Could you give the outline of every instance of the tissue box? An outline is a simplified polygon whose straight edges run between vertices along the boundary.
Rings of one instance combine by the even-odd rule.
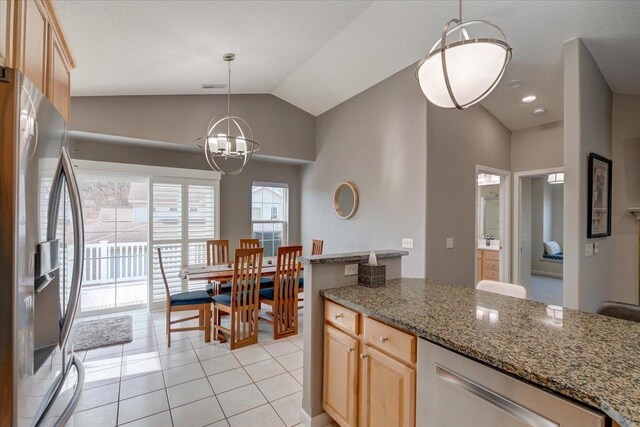
[[[386,272],[385,265],[371,265],[367,263],[359,263],[358,266],[358,284],[363,286],[370,287],[379,287],[384,285],[386,280]]]

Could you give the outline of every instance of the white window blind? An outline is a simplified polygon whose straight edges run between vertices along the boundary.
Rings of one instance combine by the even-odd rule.
[[[157,260],[157,247],[161,248],[165,272],[171,293],[203,289],[207,282],[203,280],[180,280],[179,275],[180,269],[186,265],[201,264],[206,262],[206,241],[216,238],[216,184],[212,181],[189,179],[179,179],[159,178],[152,181],[152,238],[154,251],[153,258],[153,303],[165,301],[166,293]]]
[[[152,233],[153,262],[152,297],[153,302],[164,301],[166,297],[166,293],[162,276],[159,267],[157,249],[161,249],[164,270],[169,285],[170,293],[176,293],[182,291],[182,281],[178,276],[183,263],[183,215],[182,211],[183,187],[182,183],[178,182],[172,183],[153,180],[152,185],[152,207],[151,211]]]
[[[252,232],[253,238],[259,239],[264,250],[264,256],[268,257],[277,255],[277,251],[280,246],[288,244],[288,189],[286,184],[274,183],[254,182],[252,186],[252,204],[251,208],[252,216]]]

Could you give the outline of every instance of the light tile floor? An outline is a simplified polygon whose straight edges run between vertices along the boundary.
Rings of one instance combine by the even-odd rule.
[[[88,351],[80,354],[84,361],[86,376],[81,399],[68,425],[72,427],[125,426],[181,427],[216,426],[298,426],[302,395],[302,311],[299,336],[273,341],[271,326],[261,322],[259,326],[259,344],[232,351],[224,344],[216,342],[204,343],[203,331],[173,333],[171,349],[166,346],[165,312],[134,311],[125,313],[133,317],[133,341],[127,344]],[[195,313],[185,312],[172,315],[187,317]]]

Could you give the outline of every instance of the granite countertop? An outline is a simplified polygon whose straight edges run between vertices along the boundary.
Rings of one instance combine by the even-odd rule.
[[[328,254],[307,256],[303,256],[299,258],[302,262],[310,264],[324,264],[350,262],[359,262],[368,260],[371,251],[365,251],[361,252],[339,253],[332,254]],[[409,255],[409,251],[403,250],[387,249],[385,250],[377,250],[373,251],[376,255],[377,259],[391,258]]]
[[[359,285],[323,290],[321,295],[340,304],[417,335],[428,340],[600,410],[623,426],[640,426],[640,323],[622,320],[564,308],[562,321],[554,321],[547,313],[547,306],[542,303],[518,299],[425,279],[396,279],[379,288],[367,288]]]

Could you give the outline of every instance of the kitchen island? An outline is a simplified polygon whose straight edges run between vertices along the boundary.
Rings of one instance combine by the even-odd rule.
[[[493,368],[513,378],[594,410],[603,413],[622,426],[640,425],[640,324],[568,309],[559,311],[537,302],[518,299],[424,279],[393,279],[380,288],[368,288],[357,285],[319,291],[324,298],[363,315],[417,336],[421,342],[442,347],[475,362],[480,362],[478,366]],[[422,346],[418,346],[417,381],[418,391],[424,378],[420,363]],[[418,407],[425,405],[418,392]]]

